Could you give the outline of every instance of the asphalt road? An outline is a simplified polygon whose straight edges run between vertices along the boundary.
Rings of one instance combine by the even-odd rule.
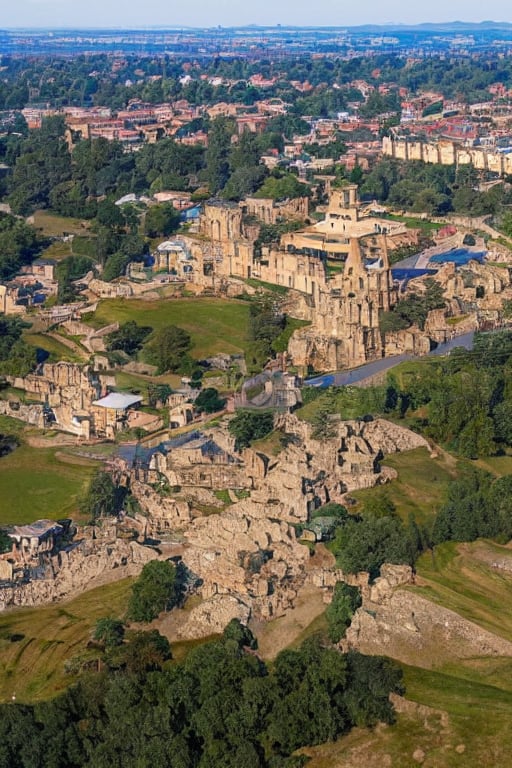
[[[303,385],[324,388],[331,386],[342,386],[355,385],[375,375],[391,369],[405,361],[417,359],[417,356],[403,354],[374,361],[352,370],[336,372],[312,378],[305,381]],[[468,350],[472,350],[474,337],[473,331],[455,337],[449,341],[438,345],[438,347],[430,352],[428,356],[437,356],[446,354],[456,347],[463,347]]]

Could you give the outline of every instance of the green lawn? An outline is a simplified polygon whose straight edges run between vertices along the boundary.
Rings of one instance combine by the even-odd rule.
[[[46,210],[37,210],[33,216],[35,228],[41,230],[43,235],[50,236],[63,236],[65,232],[66,234],[84,235],[88,230],[82,224],[81,220],[76,218],[64,217]]]
[[[102,301],[90,322],[97,328],[116,321],[123,323],[131,319],[142,325],[149,325],[155,329],[168,325],[178,325],[191,333],[193,344],[192,354],[197,360],[219,353],[242,353],[248,348],[247,330],[249,307],[248,303],[240,301],[208,298],[195,298],[193,299],[170,299],[166,301],[147,301],[136,299],[123,299]]]
[[[148,389],[150,385],[168,384],[173,389],[177,389],[181,386],[181,376],[173,374],[165,374],[161,376],[150,376],[115,370],[116,385],[116,389],[123,391],[136,392],[141,393],[143,397],[147,400],[148,394]]]
[[[116,583],[88,591],[69,602],[37,608],[10,610],[0,614],[0,701],[9,701],[15,693],[18,702],[30,702],[51,697],[61,691],[76,679],[64,672],[64,660],[84,652],[97,619],[105,616],[122,617],[127,605],[132,579],[125,579]]]
[[[41,518],[55,519],[70,516],[76,518],[77,499],[84,493],[97,464],[80,458],[67,456],[54,448],[33,448],[26,445],[22,445],[7,456],[0,458],[0,525],[28,523]]]
[[[58,340],[43,333],[24,333],[24,339],[33,346],[38,347],[50,353],[51,361],[65,361],[74,363],[78,362],[83,363],[84,359],[63,343]]]

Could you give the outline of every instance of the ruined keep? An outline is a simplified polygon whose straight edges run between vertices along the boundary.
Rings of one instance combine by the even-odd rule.
[[[310,322],[311,326],[295,333],[288,349],[295,364],[326,370],[356,366],[384,355],[385,351],[379,328],[379,312],[389,310],[398,299],[392,281],[387,248],[415,239],[403,224],[376,218],[362,211],[357,195],[356,184],[332,191],[325,219],[302,230],[283,235],[278,245],[256,247],[260,223],[277,221],[287,211],[288,218],[299,218],[307,212],[307,205],[299,200],[280,204],[264,200],[247,200],[240,204],[211,200],[205,204],[197,235],[184,238],[193,263],[193,281],[221,292],[232,279],[255,279],[285,287],[292,292],[286,312]],[[336,270],[330,273],[327,261],[336,262]]]

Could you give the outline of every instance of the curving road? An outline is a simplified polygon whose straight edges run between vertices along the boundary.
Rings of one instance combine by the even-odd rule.
[[[405,361],[418,359],[418,356],[403,354],[391,357],[379,359],[352,370],[331,373],[305,380],[303,385],[324,388],[331,386],[343,386],[356,385],[377,374],[390,370]],[[468,350],[473,349],[474,331],[459,335],[444,343],[439,344],[428,356],[437,356],[445,354],[457,347],[462,347]]]

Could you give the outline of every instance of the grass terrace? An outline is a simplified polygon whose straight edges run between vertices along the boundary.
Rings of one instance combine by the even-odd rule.
[[[24,442],[24,426],[21,422],[3,417],[0,421],[0,431],[4,434],[16,434],[23,443],[8,455],[0,458],[0,525],[19,524],[29,523],[41,518],[55,519],[70,516],[77,520],[77,501],[87,489],[90,480],[97,466],[97,462],[80,456],[68,454],[57,446],[51,447],[33,447]]]
[[[169,325],[178,325],[190,333],[192,337],[193,347],[191,353],[194,358],[201,359],[221,352],[235,354],[244,352],[248,346],[247,332],[249,305],[242,301],[207,298],[196,298],[192,299],[171,299],[167,301],[149,301],[133,299],[128,300],[122,299],[102,301],[89,322],[98,328],[117,321],[123,323],[132,320],[141,325],[149,325],[156,329]]]
[[[132,579],[125,579],[115,583],[88,591],[71,601],[62,604],[5,612],[0,615],[0,701],[10,701],[14,694],[19,703],[48,699],[62,691],[77,678],[65,673],[64,664],[68,658],[84,653],[97,619],[106,616],[122,618],[128,602]]]

